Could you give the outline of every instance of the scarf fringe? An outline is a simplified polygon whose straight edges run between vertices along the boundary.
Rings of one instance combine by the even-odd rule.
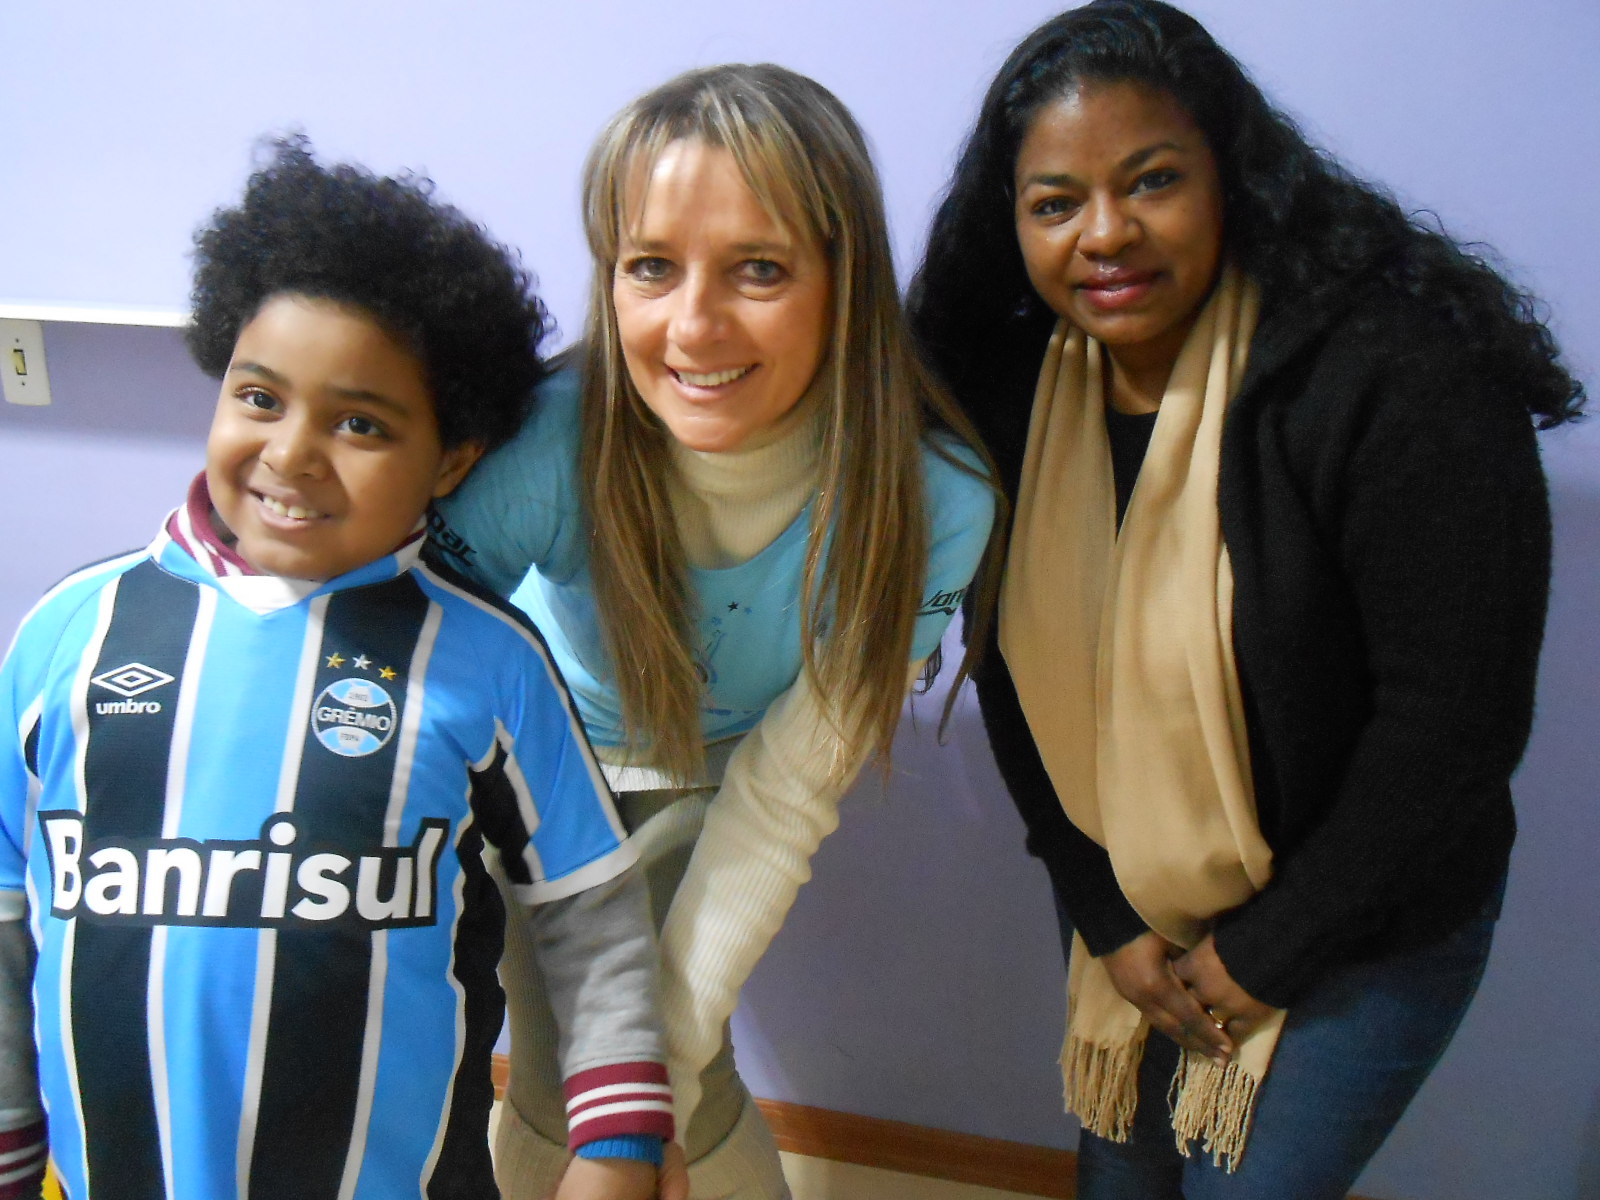
[[[1203,1151],[1211,1156],[1212,1164],[1232,1174],[1242,1157],[1252,1122],[1258,1084],[1257,1078],[1243,1069],[1236,1059],[1225,1067],[1202,1055],[1183,1051],[1168,1097],[1178,1149],[1188,1157],[1192,1141],[1200,1141]]]
[[[1063,1074],[1065,1110],[1078,1118],[1082,1126],[1098,1136],[1114,1142],[1125,1142],[1129,1137],[1137,1105],[1137,1080],[1145,1043],[1143,1036],[1123,1044],[1107,1046],[1071,1036],[1064,1047],[1060,1062]]]

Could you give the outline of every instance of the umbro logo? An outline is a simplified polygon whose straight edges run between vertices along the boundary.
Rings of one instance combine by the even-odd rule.
[[[102,715],[120,715],[162,712],[162,704],[153,700],[139,700],[133,698],[173,682],[174,676],[137,662],[132,662],[102,673],[92,678],[92,683],[125,698],[117,701],[97,701],[95,711]]]
[[[92,678],[91,683],[127,698],[132,698],[172,682],[175,677],[137,662],[131,662],[120,667],[102,673]]]

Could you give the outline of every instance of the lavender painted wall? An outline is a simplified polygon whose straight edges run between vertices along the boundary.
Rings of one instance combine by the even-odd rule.
[[[0,72],[9,154],[0,181],[0,299],[182,306],[187,232],[208,208],[235,194],[256,133],[302,121],[328,153],[430,168],[447,194],[528,253],[566,330],[579,329],[585,270],[574,211],[578,164],[595,127],[628,96],[680,67],[735,58],[773,58],[819,76],[851,104],[877,145],[904,269],[917,249],[930,204],[984,83],[1014,40],[1055,7],[1040,0],[911,3],[597,0],[561,11],[494,0],[439,6],[290,0],[255,11],[154,0],[141,6],[8,6],[8,37],[37,49]],[[1027,859],[970,702],[960,706],[946,746],[932,743],[938,696],[917,703],[918,727],[904,729],[891,781],[858,785],[785,929],[752,980],[734,1028],[755,1090],[779,1098],[1031,1142],[1070,1145],[1055,1069],[1064,987],[1043,873]],[[1549,303],[1570,355],[1600,389],[1600,249],[1585,208],[1600,183],[1600,8],[1590,0],[1344,0],[1204,0],[1191,5],[1282,102],[1358,167],[1440,213],[1453,230],[1488,241]],[[1367,1194],[1411,1200],[1573,1200],[1600,1195],[1600,1051],[1583,1020],[1600,988],[1596,713],[1600,705],[1600,422],[1543,438],[1557,521],[1556,575],[1534,741],[1516,785],[1522,829],[1497,947],[1480,998],[1441,1067],[1359,1186]],[[10,628],[44,587],[75,565],[146,540],[197,466],[213,387],[189,366],[174,332],[56,324],[46,329],[56,407],[0,410],[0,496],[13,514],[0,586],[0,626]]]
[[[78,566],[150,542],[163,515],[177,503],[200,464],[216,387],[191,364],[176,330],[51,323],[45,325],[45,346],[55,403],[45,408],[20,408],[0,403],[0,501],[13,515],[3,539],[7,568],[0,576],[0,630],[7,641],[21,618],[47,587]]]

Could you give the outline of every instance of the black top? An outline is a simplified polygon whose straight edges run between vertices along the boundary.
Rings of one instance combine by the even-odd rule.
[[[1132,414],[1123,413],[1108,404],[1105,409],[1105,421],[1112,459],[1116,499],[1117,524],[1120,529],[1151,439],[1159,412]]]
[[[1530,418],[1467,347],[1410,301],[1373,284],[1323,314],[1268,313],[1253,339],[1249,371],[1223,427],[1218,511],[1235,578],[1235,656],[1246,691],[1251,760],[1260,827],[1275,856],[1273,879],[1261,893],[1216,921],[1217,951],[1234,979],[1257,999],[1282,1007],[1330,967],[1444,937],[1481,909],[1505,872],[1515,827],[1508,780],[1526,745],[1548,587],[1550,550],[1548,502]],[[1147,928],[1120,893],[1106,853],[1067,821],[1032,742],[1002,657],[992,641],[977,680],[982,711],[1000,770],[1028,827],[1028,849],[1047,865],[1059,904],[1097,956],[1118,947]],[[1026,434],[1024,423],[991,448],[1013,496]]]

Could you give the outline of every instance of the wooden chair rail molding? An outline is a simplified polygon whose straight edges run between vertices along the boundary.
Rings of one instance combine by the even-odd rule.
[[[757,1099],[757,1103],[771,1127],[780,1149],[791,1153],[1058,1200],[1075,1200],[1076,1155],[1069,1151],[971,1135],[785,1102]],[[492,1062],[496,1098],[503,1097],[509,1069],[505,1057],[496,1053]],[[1353,1194],[1348,1200],[1369,1200]]]

